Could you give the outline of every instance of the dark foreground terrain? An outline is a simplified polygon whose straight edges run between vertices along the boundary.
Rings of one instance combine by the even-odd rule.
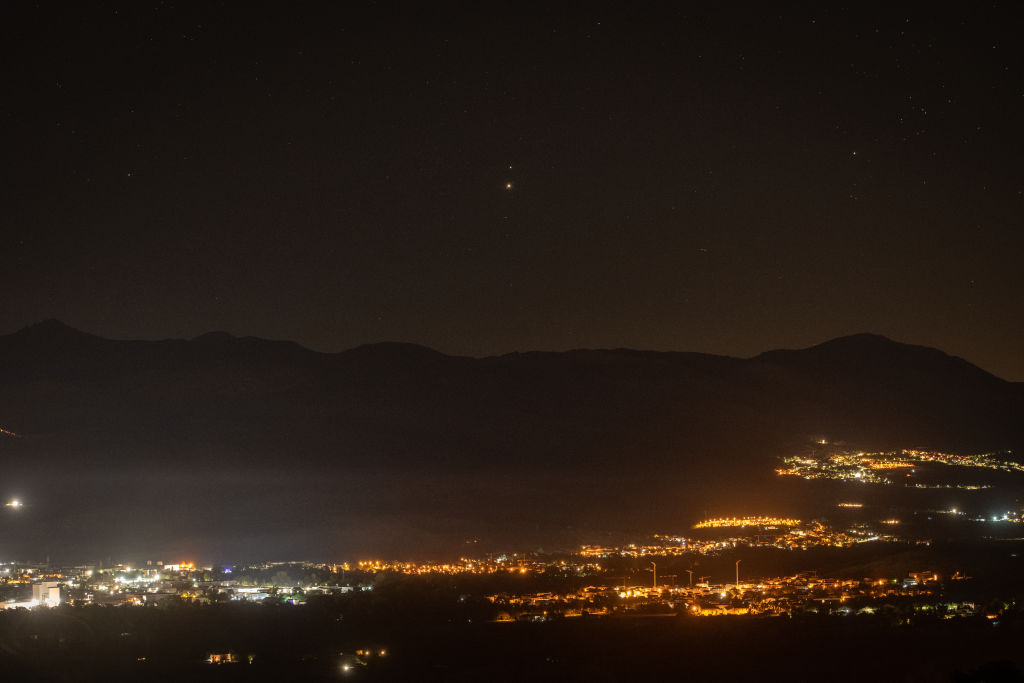
[[[388,597],[370,596],[354,601],[324,600],[304,605],[174,605],[169,607],[71,608],[0,613],[0,669],[9,681],[331,680],[498,681],[551,680],[594,681],[655,680],[1022,681],[1024,614],[1011,606],[994,619],[983,616],[947,620],[917,616],[896,608],[858,617],[690,617],[670,615],[586,617],[541,623],[496,623],[475,619],[486,611],[471,600],[461,603],[440,595],[401,596],[401,591]],[[233,653],[241,662],[216,665],[204,662],[213,653]]]

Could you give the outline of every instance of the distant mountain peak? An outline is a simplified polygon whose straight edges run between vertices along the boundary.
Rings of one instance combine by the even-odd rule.
[[[808,347],[799,349],[776,349],[763,352],[756,358],[768,358],[792,354],[811,355],[816,355],[837,353],[842,354],[865,352],[876,353],[880,352],[916,349],[924,351],[938,352],[928,347],[911,345],[900,342],[880,334],[863,332],[839,337]]]
[[[48,331],[70,331],[78,333],[82,332],[68,325],[62,321],[54,318],[50,318],[48,319],[44,319],[23,329],[27,330]]]
[[[376,356],[385,357],[389,356],[413,358],[439,358],[448,357],[444,353],[423,345],[405,342],[384,341],[364,344],[342,352],[340,354],[359,356]]]
[[[59,320],[50,318],[43,320],[23,328],[13,335],[23,337],[53,339],[99,339],[99,337],[74,328]]]
[[[846,344],[862,343],[867,344],[901,344],[901,343],[883,335],[875,333],[862,332],[836,338],[819,344],[818,346],[835,343]]]
[[[225,331],[211,331],[195,337],[190,341],[202,343],[218,343],[229,342],[238,339],[236,336]]]
[[[860,333],[834,339],[803,349],[767,351],[756,356],[754,360],[787,365],[799,364],[805,367],[815,366],[835,370],[844,368],[849,372],[859,373],[871,370],[890,372],[898,368],[905,372],[916,367],[918,372],[929,372],[936,376],[939,371],[948,372],[986,382],[1002,380],[961,358],[932,347],[903,343],[878,334]]]

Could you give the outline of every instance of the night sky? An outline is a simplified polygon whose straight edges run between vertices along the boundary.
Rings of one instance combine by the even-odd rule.
[[[914,9],[678,5],[673,13],[649,13],[636,3],[583,4],[551,11],[515,3],[460,11],[385,5],[367,7],[209,3],[40,4],[0,10],[4,65],[0,333],[51,317],[96,334],[118,338],[192,337],[211,330],[285,339],[330,352],[378,340],[410,341],[451,353],[485,355],[516,350],[627,347],[750,355],[769,348],[805,346],[865,330],[941,348],[1007,379],[1024,381],[1024,300],[1020,265],[1024,252],[1024,68],[1015,3],[965,3],[947,12],[934,3]]]

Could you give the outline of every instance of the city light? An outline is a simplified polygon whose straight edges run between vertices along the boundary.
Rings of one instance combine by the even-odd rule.
[[[1024,473],[1024,465],[1009,458],[1010,452],[960,455],[939,452],[904,449],[900,451],[869,453],[846,450],[838,450],[822,454],[783,457],[783,466],[776,468],[776,473],[781,476],[794,476],[806,479],[830,479],[870,484],[894,484],[889,473],[901,470],[909,470],[904,480],[916,474],[918,465],[936,465],[942,467],[965,469],[982,469],[1013,473]],[[905,483],[906,486],[918,488],[942,488],[976,490],[990,487],[990,485],[956,481],[952,483]]]
[[[705,520],[695,525],[694,529],[733,527],[764,526],[798,526],[802,522],[798,519],[761,516],[759,517],[727,518],[718,518]]]

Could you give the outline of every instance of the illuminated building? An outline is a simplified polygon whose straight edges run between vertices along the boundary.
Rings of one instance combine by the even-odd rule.
[[[54,607],[60,604],[60,589],[57,581],[43,581],[32,584],[32,600],[33,604],[38,605]]]

